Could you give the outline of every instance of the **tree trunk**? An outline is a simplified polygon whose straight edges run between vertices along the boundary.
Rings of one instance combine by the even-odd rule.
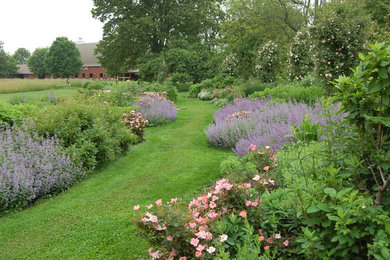
[[[386,180],[382,186],[379,186],[378,193],[377,191],[375,202],[374,200],[375,205],[381,205],[382,203],[383,194],[385,193],[390,184],[390,176],[389,174]]]
[[[69,78],[68,76],[66,80],[67,86],[70,86],[70,83]]]

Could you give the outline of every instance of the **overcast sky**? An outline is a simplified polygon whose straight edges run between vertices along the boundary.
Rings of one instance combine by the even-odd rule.
[[[17,49],[22,47],[27,49],[31,52],[40,47],[49,47],[56,37],[61,36],[65,36],[69,39],[75,42],[82,38],[84,43],[96,42],[100,40],[102,36],[102,28],[103,24],[99,21],[92,18],[91,11],[93,4],[93,0],[0,0],[0,39],[4,44],[4,50],[12,55]]]

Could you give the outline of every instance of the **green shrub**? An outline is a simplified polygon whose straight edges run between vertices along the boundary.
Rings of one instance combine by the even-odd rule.
[[[301,80],[309,74],[312,70],[314,65],[312,53],[312,45],[309,32],[306,28],[305,30],[298,31],[295,36],[290,48],[289,59],[289,76],[290,80]]]
[[[213,97],[211,93],[204,89],[198,94],[198,98],[203,101],[208,101],[213,99]]]
[[[365,7],[365,1],[355,0],[339,0],[326,3],[318,10],[315,25],[311,27],[311,33],[313,40],[313,48],[315,60],[315,65],[317,76],[326,82],[336,79],[341,75],[350,73],[350,68],[355,67],[358,63],[358,53],[364,51],[364,45],[368,39],[370,28],[370,17],[366,14]],[[328,92],[331,92],[331,85],[328,83],[327,88]]]
[[[202,89],[202,85],[198,83],[198,84],[191,85],[189,89],[189,93],[188,96],[193,98],[197,98],[199,93],[200,93]]]
[[[272,41],[268,41],[260,47],[257,53],[256,64],[256,73],[260,80],[264,82],[275,82],[276,78],[279,73],[281,69],[280,51],[279,46]]]
[[[0,123],[5,123],[11,125],[18,122],[24,118],[25,118],[28,113],[30,113],[36,109],[34,106],[21,104],[22,105],[11,105],[3,103],[0,103]]]
[[[302,87],[291,85],[284,86],[278,86],[271,89],[267,88],[263,91],[253,93],[250,98],[264,98],[268,96],[272,96],[274,98],[279,99],[284,102],[288,102],[295,101],[299,103],[305,103],[311,105],[315,103],[318,99],[326,95],[324,88],[316,86],[306,87]]]
[[[98,103],[92,104],[84,104],[73,102],[71,103],[65,103],[54,106],[48,106],[39,111],[33,118],[35,122],[38,133],[42,136],[48,135],[58,137],[68,153],[74,155],[75,161],[82,165],[85,170],[90,171],[97,166],[114,159],[120,154],[128,149],[129,145],[133,144],[137,142],[137,137],[127,128],[122,120],[123,112],[130,109],[116,108]]]
[[[186,73],[173,73],[172,76],[172,82],[179,92],[185,92],[189,91],[189,87],[192,85],[194,80],[192,76]]]
[[[275,83],[265,83],[259,80],[250,80],[246,82],[245,82],[241,88],[243,93],[245,96],[249,96],[258,91],[263,91],[267,88],[271,89],[272,88],[276,87],[278,85]]]

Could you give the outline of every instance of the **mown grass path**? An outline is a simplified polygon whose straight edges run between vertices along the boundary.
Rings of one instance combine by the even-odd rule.
[[[167,125],[147,129],[146,134],[147,141],[134,147],[129,153],[104,168],[99,170],[67,191],[53,198],[41,200],[33,206],[22,211],[9,214],[0,218],[0,259],[142,259],[148,247],[147,243],[135,235],[136,228],[131,222],[133,215],[133,206],[137,204],[144,206],[160,198],[165,201],[174,197],[188,197],[199,192],[219,176],[219,163],[232,152],[211,147],[202,130],[211,122],[216,107],[207,102],[181,97],[176,105],[180,108],[177,120]]]

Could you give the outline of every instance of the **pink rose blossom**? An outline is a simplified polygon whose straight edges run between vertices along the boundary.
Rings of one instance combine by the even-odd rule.
[[[255,176],[252,180],[256,181],[260,180],[260,176],[259,175],[255,175]]]
[[[167,240],[170,241],[174,240],[173,239],[173,237],[171,236],[167,236]]]
[[[287,240],[286,239],[283,243],[286,248],[289,244],[289,241]]]
[[[264,236],[260,236],[258,237],[261,242],[265,240],[265,237]]]
[[[280,239],[281,237],[282,236],[278,233],[275,233],[274,236],[275,239]]]
[[[140,205],[137,205],[132,208],[136,211],[140,209]]]
[[[196,223],[192,222],[190,223],[189,224],[190,228],[195,228],[196,227]]]
[[[239,216],[243,217],[241,218],[246,218],[247,216],[247,212],[245,211],[241,211],[239,214]]]
[[[247,207],[248,207],[252,205],[252,202],[248,200],[248,202],[247,200],[245,204],[246,206]]]
[[[198,258],[202,256],[202,252],[198,251],[195,253],[196,258],[197,257]]]
[[[266,166],[262,169],[264,169],[264,171],[268,171],[270,167],[268,166]]]
[[[174,203],[177,202],[178,198],[172,198],[170,201],[170,203]]]
[[[200,245],[195,249],[198,251],[202,252],[205,248],[205,246],[204,245]]]
[[[179,260],[186,260],[188,259],[184,256],[182,257],[180,257]]]
[[[212,197],[212,201],[215,201],[219,199],[219,197],[214,195]]]
[[[155,202],[155,203],[157,206],[161,206],[162,204],[162,200],[160,199]]]
[[[255,151],[257,147],[255,146],[257,145],[251,144],[248,149],[248,151]]]
[[[194,246],[195,247],[198,245],[199,241],[199,239],[197,238],[192,238],[190,242],[190,244]]]
[[[153,216],[150,218],[151,222],[155,223],[159,221],[158,220],[157,216]]]
[[[250,183],[246,183],[244,184],[245,188],[250,188],[251,186],[251,184]]]
[[[151,204],[148,206],[145,207],[149,209],[150,209],[154,206]]]
[[[264,249],[265,250],[269,250],[269,246],[265,246]]]
[[[209,205],[209,207],[213,209],[213,208],[217,207],[216,203],[213,201],[211,201]]]

